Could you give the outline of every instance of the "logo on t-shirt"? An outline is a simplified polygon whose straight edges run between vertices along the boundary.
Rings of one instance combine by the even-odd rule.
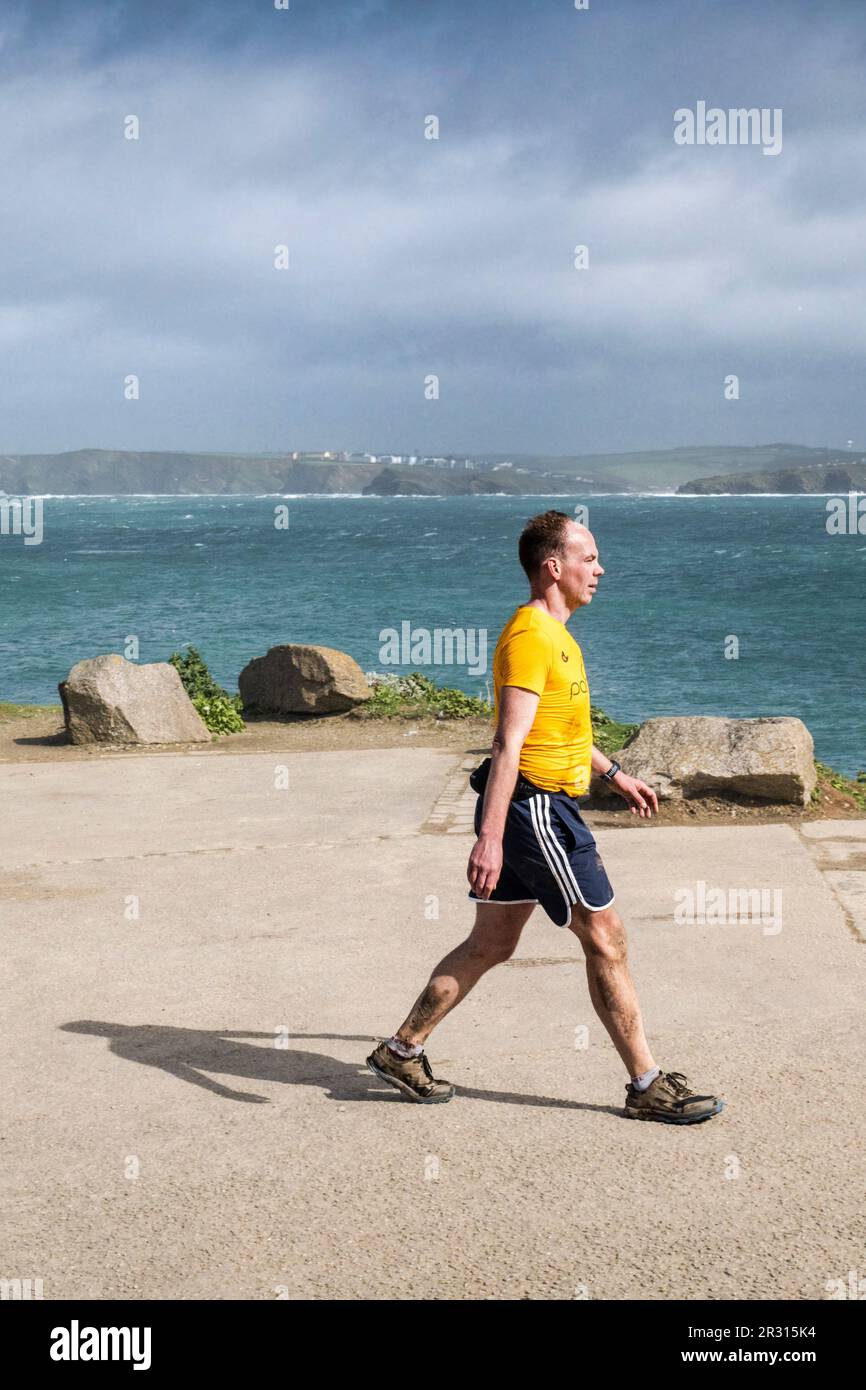
[[[569,659],[565,652],[561,652],[562,661],[567,662]]]
[[[570,698],[573,699],[577,693],[579,695],[587,692],[587,685],[585,680],[582,679],[571,683],[570,692]]]

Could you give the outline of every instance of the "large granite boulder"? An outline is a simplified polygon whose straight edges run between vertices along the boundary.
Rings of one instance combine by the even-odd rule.
[[[175,667],[167,663],[139,665],[116,653],[78,662],[59,686],[68,736],[73,743],[154,744],[209,742],[213,738],[189,698]]]
[[[288,644],[272,647],[265,656],[252,659],[239,675],[239,689],[245,710],[264,714],[321,714],[345,711],[370,698],[373,693],[361,669],[352,657],[340,651],[323,646]]]
[[[743,719],[703,716],[654,718],[645,722],[618,756],[625,772],[652,785],[661,801],[704,796],[742,796],[780,803],[807,805],[816,782],[812,736],[801,720],[793,717],[766,717]],[[607,792],[607,786],[595,779],[592,791]]]

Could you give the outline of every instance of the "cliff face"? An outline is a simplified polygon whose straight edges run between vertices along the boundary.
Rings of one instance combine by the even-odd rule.
[[[389,466],[384,468],[362,489],[366,494],[382,496],[407,495],[468,495],[497,492],[519,495],[538,493],[550,486],[550,480],[523,475],[513,475],[510,470],[488,471],[431,469],[416,465],[411,467]],[[576,486],[572,479],[571,488]]]
[[[839,459],[825,465],[807,465],[800,467],[789,467],[776,471],[764,471],[732,475],[723,475],[695,480],[680,486],[677,490],[679,494],[699,495],[718,494],[736,495],[761,493],[804,494],[866,492],[866,459],[859,457],[853,460]]]

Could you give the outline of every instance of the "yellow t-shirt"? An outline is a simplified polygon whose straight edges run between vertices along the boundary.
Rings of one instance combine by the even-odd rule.
[[[564,791],[573,796],[583,794],[590,788],[592,732],[588,683],[581,649],[564,624],[537,608],[520,605],[502,631],[494,653],[493,663],[495,719],[499,717],[499,692],[503,685],[519,686],[540,694],[536,715],[522,748],[518,770],[536,785],[548,791]]]

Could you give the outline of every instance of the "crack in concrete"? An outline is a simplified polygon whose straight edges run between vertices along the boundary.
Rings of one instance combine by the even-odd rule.
[[[360,845],[386,841],[415,838],[420,834],[420,830],[398,831],[372,836],[347,839],[301,841],[295,840],[289,843],[196,847],[185,849],[161,850],[105,856],[87,856],[76,859],[52,859],[40,861],[27,861],[17,865],[14,871],[103,863],[119,863],[135,860],[182,857],[212,854],[232,854],[276,851],[283,852],[296,852],[307,848],[318,849],[338,848],[347,844]]]
[[[844,872],[847,866],[846,860],[827,861],[826,856],[821,855],[820,850],[827,842],[827,837],[810,837],[804,833],[802,825],[796,825],[796,830],[802,844],[806,846],[810,858],[832,895],[843,916],[848,932],[858,944],[866,944],[866,938],[860,930],[854,915],[837,891],[833,883],[828,877],[828,872],[833,871]],[[860,837],[848,836],[832,837],[833,842],[840,842],[862,844]]]

